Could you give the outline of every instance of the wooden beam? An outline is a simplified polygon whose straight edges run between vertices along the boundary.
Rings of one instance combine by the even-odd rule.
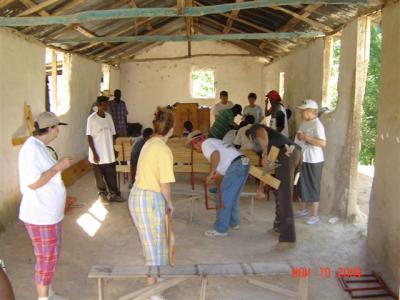
[[[321,30],[328,33],[333,31],[334,30],[330,27],[326,25],[308,18],[298,14],[294,12],[284,8],[275,6],[277,7],[270,7],[275,10],[281,11],[294,17],[312,26],[314,29]]]
[[[61,0],[47,0],[43,2],[41,2],[41,3],[31,7],[28,9],[17,15],[17,17],[27,16],[35,13],[57,2]]]
[[[368,4],[368,0],[328,0],[324,1],[312,0],[258,0],[256,1],[247,1],[240,3],[231,3],[198,7],[186,7],[182,15],[174,8],[154,8],[118,9],[91,11],[86,11],[66,16],[36,17],[0,17],[0,26],[4,27],[9,26],[14,27],[62,24],[66,25],[74,23],[119,19],[143,17],[155,17],[202,16],[210,14],[218,14],[236,10],[250,9],[268,7],[273,7],[278,5],[305,4],[359,4],[357,5]]]
[[[283,26],[277,31],[279,31],[284,32],[293,30],[294,27],[301,22],[301,19],[295,17],[290,20]],[[299,14],[303,17],[309,17],[315,10],[319,9],[322,5],[323,4],[318,4],[316,5],[309,5],[303,9],[301,13]]]
[[[233,23],[233,18],[229,18],[228,16],[228,19],[224,28],[222,32],[225,34],[228,34],[231,30]],[[233,10],[229,15],[229,16],[234,17],[238,17],[240,10]],[[244,1],[242,0],[235,0],[236,3],[240,3]]]
[[[1,9],[7,6],[13,2],[15,1],[13,0],[0,0],[0,9]]]
[[[143,62],[162,61],[172,61],[188,59],[192,58],[203,57],[223,57],[221,58],[228,57],[254,57],[254,55],[250,54],[193,54],[195,55],[187,56],[167,57],[163,58],[163,57],[154,58],[142,59],[132,59],[129,61],[134,62]],[[129,56],[125,57],[129,59]],[[132,53],[131,56],[133,55]]]
[[[56,109],[58,105],[57,96],[57,54],[54,50],[50,53],[52,54],[51,68],[52,66],[51,74],[52,78],[51,79],[51,99],[53,100],[51,104],[52,105],[56,105]]]
[[[193,41],[239,40],[260,40],[264,39],[268,40],[273,39],[308,38],[316,38],[325,36],[323,32],[315,31],[311,31],[309,32],[283,32],[261,33],[249,33],[227,34],[201,35],[194,35],[189,38]],[[186,36],[180,35],[140,35],[138,36],[122,36],[114,37],[110,36],[106,37],[81,38],[59,39],[49,43],[52,44],[68,44],[94,42],[108,42],[113,43],[136,42],[141,42],[158,41],[165,42],[169,41],[178,42],[187,41],[190,39]]]

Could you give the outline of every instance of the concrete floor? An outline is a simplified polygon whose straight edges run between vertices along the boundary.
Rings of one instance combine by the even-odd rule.
[[[310,282],[310,299],[351,299],[348,295],[339,288],[336,278],[324,279],[319,276],[319,267],[330,267],[333,273],[338,267],[360,267],[364,272],[373,269],[383,272],[387,279],[385,270],[378,265],[372,263],[373,259],[368,256],[365,238],[355,226],[341,222],[332,225],[327,222],[328,217],[323,217],[323,222],[311,227],[305,224],[303,220],[296,220],[296,227],[298,243],[295,249],[279,252],[273,249],[278,239],[266,232],[272,226],[274,207],[273,201],[256,201],[255,217],[252,223],[248,219],[248,215],[250,200],[243,198],[241,202],[241,229],[230,233],[228,237],[210,239],[204,236],[204,231],[211,228],[215,217],[215,211],[205,211],[203,199],[197,202],[195,208],[194,221],[192,225],[186,225],[187,207],[176,207],[174,226],[176,239],[176,264],[248,262],[268,262],[300,267],[310,267],[312,271]],[[69,189],[68,194],[77,198],[78,207],[74,208],[66,217],[63,224],[63,239],[61,256],[53,284],[57,292],[74,300],[97,299],[96,281],[86,278],[91,265],[99,264],[138,265],[143,264],[140,245],[129,215],[126,203],[117,203],[105,207],[91,206],[97,201],[93,174],[88,174]],[[22,224],[15,222],[0,237],[0,259],[4,260],[18,300],[34,299],[33,269],[34,259],[29,239]],[[229,279],[209,279],[207,299],[285,299],[287,298],[249,284],[243,278]],[[145,280],[107,280],[106,285],[106,299],[115,299],[143,286]],[[192,279],[166,291],[163,295],[168,299],[198,299],[200,280]],[[262,278],[263,280],[297,291],[297,281],[289,274]],[[94,220],[93,215],[98,217],[95,225],[100,226],[92,237],[82,229],[76,220]],[[187,176],[180,176],[179,181],[173,189],[190,189],[187,183]],[[254,181],[250,180],[245,191],[254,191]],[[129,190],[125,185],[122,189],[124,198],[128,196]],[[183,198],[175,194],[175,199]]]

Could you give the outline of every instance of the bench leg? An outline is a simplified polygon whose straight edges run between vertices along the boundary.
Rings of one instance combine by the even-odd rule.
[[[103,289],[103,278],[98,278],[98,299],[100,300],[104,300]]]
[[[254,197],[255,196],[251,197],[251,202],[250,215],[251,221],[254,221]]]

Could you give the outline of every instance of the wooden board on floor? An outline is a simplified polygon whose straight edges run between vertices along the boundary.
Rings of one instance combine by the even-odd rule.
[[[84,175],[90,170],[91,170],[91,166],[87,159],[85,158],[74,164],[70,167],[62,172],[62,178],[64,182],[65,186],[69,186],[76,182],[76,181]]]

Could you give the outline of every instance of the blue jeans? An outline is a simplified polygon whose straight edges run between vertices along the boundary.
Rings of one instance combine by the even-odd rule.
[[[242,164],[241,158],[236,160],[237,161],[232,162],[228,168],[226,173],[222,181],[221,186],[222,201],[223,207],[222,209],[217,209],[217,218],[213,228],[220,233],[226,233],[230,227],[238,226],[240,222],[239,217],[239,208],[240,194],[246,182],[248,176],[248,172],[249,166]]]

